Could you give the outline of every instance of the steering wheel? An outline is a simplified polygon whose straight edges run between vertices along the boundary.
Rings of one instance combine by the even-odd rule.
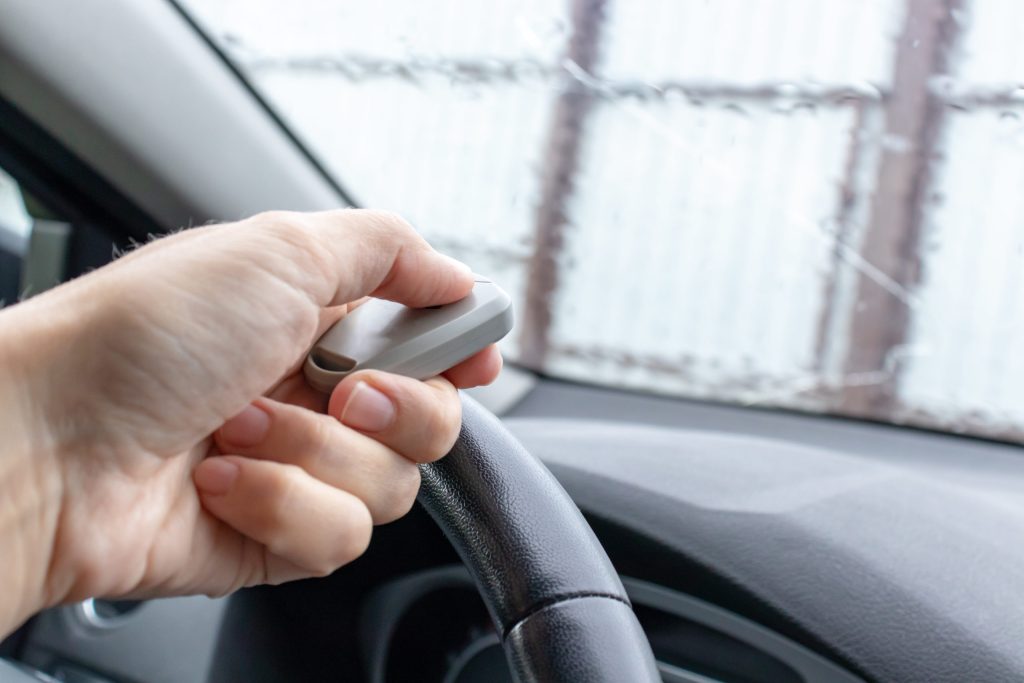
[[[657,683],[661,681],[649,643],[633,611],[623,586],[608,557],[583,516],[553,475],[505,429],[499,420],[473,400],[462,395],[463,424],[459,438],[447,457],[423,468],[423,481],[419,499],[450,541],[473,577],[498,631],[514,678],[522,683]],[[0,681],[6,683],[39,681],[10,662],[0,661]]]
[[[607,555],[575,504],[546,467],[523,447],[492,414],[463,393],[463,420],[461,433],[451,452],[439,462],[424,466],[419,500],[453,545],[470,572],[497,628],[514,678],[521,682],[657,683],[661,681],[649,642],[631,607],[627,594]]]

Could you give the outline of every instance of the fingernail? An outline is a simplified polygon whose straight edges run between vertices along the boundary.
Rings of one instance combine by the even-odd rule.
[[[239,474],[239,468],[237,464],[227,458],[219,457],[214,457],[201,462],[194,473],[194,481],[197,488],[203,493],[210,495],[221,495],[227,493],[232,487]]]
[[[386,395],[365,382],[358,382],[352,392],[341,414],[341,422],[360,431],[376,432],[384,430],[393,422],[396,412],[394,405]]]
[[[241,412],[224,423],[218,431],[219,438],[226,444],[241,447],[250,447],[258,444],[263,441],[269,429],[270,423],[270,416],[263,410],[251,404]]]

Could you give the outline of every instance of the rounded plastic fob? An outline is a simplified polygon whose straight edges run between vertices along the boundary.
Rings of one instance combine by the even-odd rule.
[[[493,282],[478,277],[472,291],[463,299],[446,305],[416,309],[383,299],[371,299],[334,325],[318,340],[309,353],[304,364],[304,374],[312,387],[327,394],[347,375],[362,369],[377,369],[423,380],[441,373],[504,337],[513,327],[513,311],[510,297]]]

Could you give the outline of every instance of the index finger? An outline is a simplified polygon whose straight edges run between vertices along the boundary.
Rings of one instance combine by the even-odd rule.
[[[441,375],[458,388],[470,388],[489,384],[496,379],[503,366],[503,360],[496,344],[492,344],[474,355],[446,371]]]
[[[502,357],[496,345],[491,345],[469,358],[441,374],[457,388],[464,389],[489,384],[495,380],[503,365]],[[270,398],[286,403],[306,408],[321,413],[326,412],[329,396],[312,388],[300,372],[290,376],[267,394]]]

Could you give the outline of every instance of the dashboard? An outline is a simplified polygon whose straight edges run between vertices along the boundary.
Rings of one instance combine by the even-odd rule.
[[[369,599],[363,612],[364,658],[368,667],[368,680],[378,683],[415,680],[435,680],[447,683],[512,683],[498,636],[466,570],[457,564],[407,575],[378,589]],[[732,613],[673,590],[625,576],[622,580],[655,652],[663,680],[667,683],[709,683],[713,681],[774,681],[780,683],[800,683],[804,681],[829,681],[851,683],[860,680],[797,644]],[[430,647],[422,648],[424,636],[432,642]],[[407,656],[418,649],[423,651],[417,658]]]
[[[1014,597],[1024,593],[1024,461],[1017,447],[838,420],[744,410],[608,392],[544,381],[506,414],[505,422],[527,448],[549,466],[586,515],[620,574],[659,662],[663,680],[672,683],[850,683],[854,681],[1017,681],[1024,678],[1024,605]],[[51,610],[32,621],[17,643],[17,658],[65,680],[98,682],[279,681],[322,679],[456,683],[510,680],[498,639],[481,599],[448,543],[421,509],[379,530],[367,555],[328,578],[247,590],[228,599],[184,598],[124,604],[99,601]]]
[[[90,600],[43,614],[34,625],[31,642],[22,655],[25,662],[58,680],[85,683],[144,680],[153,681],[219,680],[227,672],[222,662],[216,677],[211,675],[216,660],[218,643],[245,637],[235,632],[245,620],[227,619],[230,601],[191,597],[135,603]],[[416,681],[447,683],[513,683],[499,637],[466,569],[453,563],[401,576],[369,592],[358,612],[357,648],[365,680],[377,683]],[[800,645],[749,620],[698,599],[643,580],[622,578],[657,658],[664,683],[704,683],[740,681],[755,683],[801,683],[805,681],[852,683],[862,680]],[[268,675],[251,678],[247,673],[245,680],[277,680]]]

